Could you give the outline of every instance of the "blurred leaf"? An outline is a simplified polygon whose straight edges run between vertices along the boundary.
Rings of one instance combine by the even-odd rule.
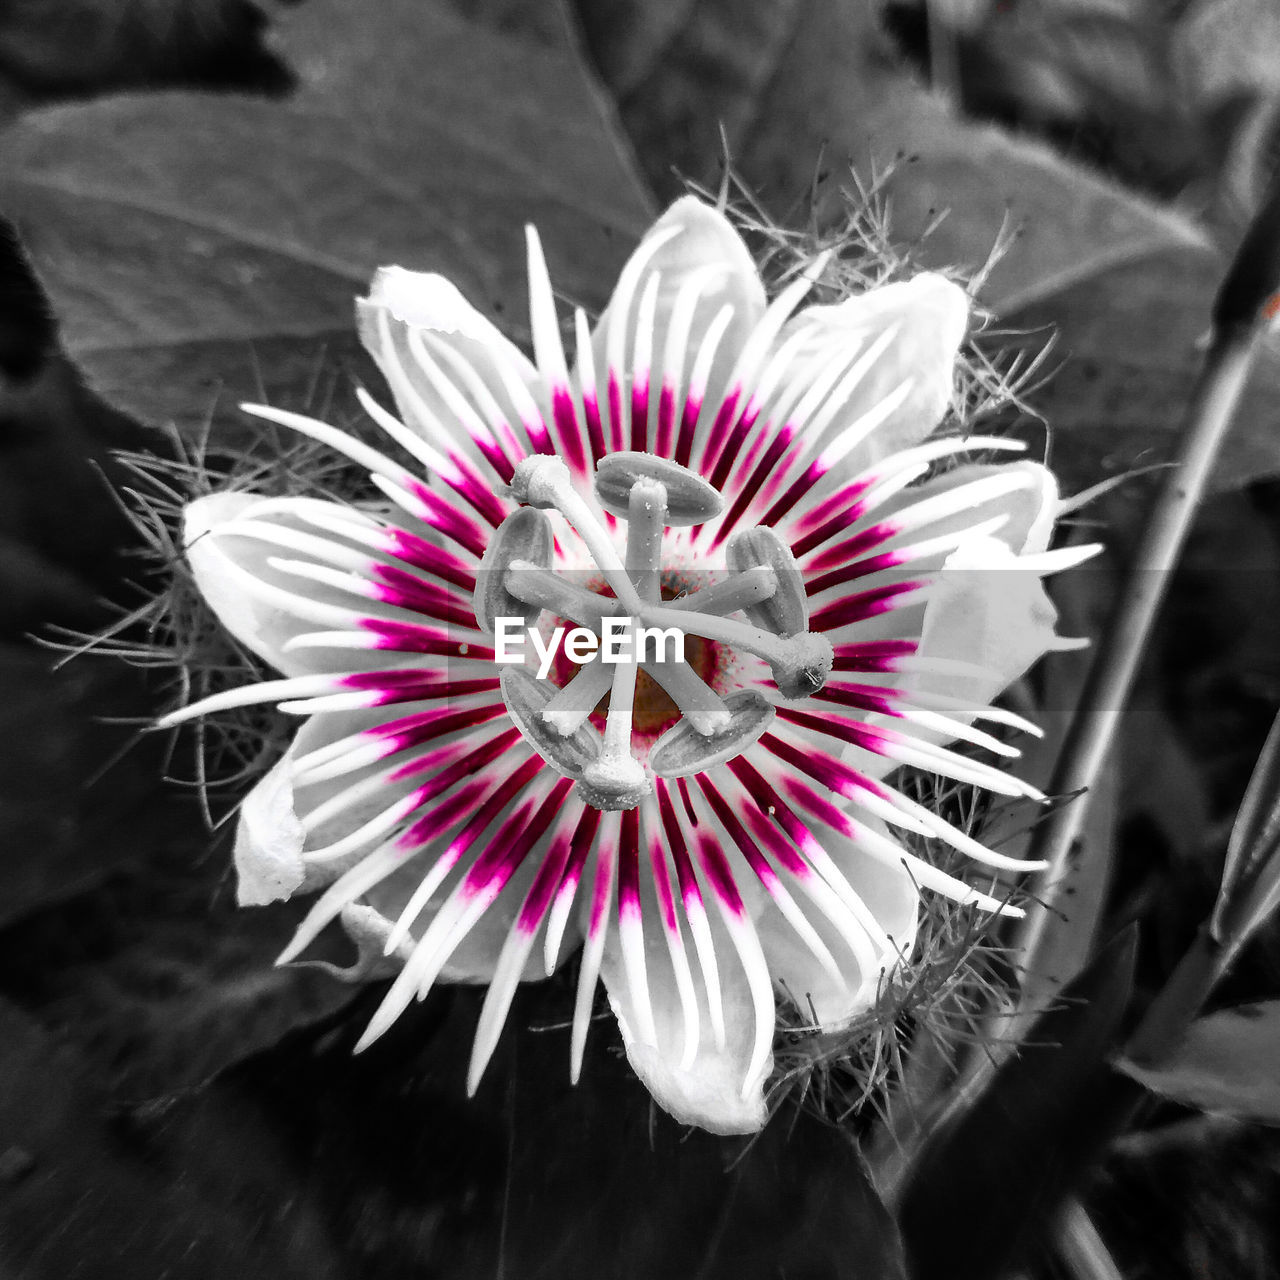
[[[1109,1096],[1112,1077],[1106,1060],[1116,1045],[1132,984],[1136,935],[1132,929],[1114,939],[1062,993],[1061,1006],[1044,1015],[1029,1032],[1017,1057],[1006,1062],[974,1105],[934,1133],[920,1153],[900,1199],[899,1218],[913,1280],[984,1280],[1005,1274],[1043,1230],[1047,1219],[1112,1136],[1102,1104]]]
[[[219,1137],[222,1149],[208,1142],[199,1154],[199,1163],[221,1159],[238,1177],[240,1199],[215,1204],[199,1192],[186,1168],[167,1169],[138,1151],[125,1132],[104,1120],[104,1099],[75,1056],[11,1007],[0,1001],[0,1189],[0,1270],[31,1280],[96,1280],[107,1276],[149,1280],[180,1276],[184,1280],[304,1280],[334,1280],[342,1274],[331,1265],[325,1243],[328,1226],[303,1203],[272,1195],[271,1175],[276,1173],[267,1138],[223,1125]]]
[[[382,992],[366,992],[360,1016],[324,1032],[303,1032],[226,1073],[206,1091],[138,1119],[144,1136],[186,1157],[214,1203],[228,1193],[221,1163],[201,1174],[205,1144],[230,1115],[279,1151],[293,1172],[276,1194],[302,1197],[330,1227],[351,1275],[459,1280],[502,1274],[524,1280],[650,1280],[666,1276],[705,1280],[799,1280],[851,1273],[870,1280],[903,1280],[897,1234],[848,1136],[808,1115],[783,1112],[755,1139],[724,1139],[682,1129],[658,1110],[613,1048],[613,1026],[604,1020],[593,1029],[582,1084],[567,1082],[568,1028],[553,1025],[573,998],[567,982],[521,988],[503,1044],[474,1102],[464,1098],[465,1069],[482,993],[465,987],[437,991],[359,1058],[350,1048]]]
[[[163,443],[89,394],[66,358],[56,353],[41,359],[39,371],[24,380],[0,378],[0,639],[35,634],[47,636],[53,624],[93,633],[108,619],[103,600],[120,596],[121,577],[135,568],[128,555],[134,538],[111,485],[123,477],[110,452],[114,448],[163,447]]]
[[[675,7],[645,5],[637,0],[577,5],[589,47],[620,104],[621,115],[653,182],[666,195],[674,189],[673,170],[714,184],[722,155],[719,127],[723,122],[734,166],[779,217],[807,196],[822,152],[839,188],[847,156],[866,184],[897,157],[904,158],[882,189],[892,206],[892,236],[914,246],[922,265],[981,267],[1004,228],[1015,236],[983,285],[982,297],[1009,326],[1031,331],[1030,344],[1038,348],[1056,330],[1063,367],[1033,401],[1054,430],[1054,464],[1076,485],[1166,456],[1197,366],[1196,351],[1224,265],[1199,228],[1029,141],[959,119],[903,72],[868,6],[817,0],[741,4],[710,0]],[[1267,358],[1222,457],[1215,482],[1224,487],[1280,469],[1280,364]],[[820,217],[838,213],[839,190],[828,190],[819,202]]]
[[[24,380],[37,373],[46,358],[56,347],[56,328],[39,283],[11,227],[0,220],[0,326],[0,376],[16,382]]]
[[[99,884],[117,865],[137,859],[147,828],[164,830],[169,812],[153,804],[162,792],[163,761],[159,737],[139,742],[134,724],[108,723],[108,718],[146,716],[147,689],[138,672],[114,661],[86,658],[54,671],[54,654],[19,646],[0,646],[0,836],[5,850],[0,862],[0,926],[39,906]],[[181,818],[189,826],[196,813],[186,804]]]
[[[1185,863],[1201,860],[1210,835],[1209,798],[1203,776],[1163,703],[1156,680],[1146,681],[1133,695],[1120,728],[1112,781],[1122,789],[1124,813],[1129,818],[1141,815],[1153,823],[1175,857]]]
[[[1206,1016],[1193,1023],[1180,1045],[1156,1066],[1141,1066],[1125,1060],[1118,1064],[1121,1070],[1159,1096],[1202,1110],[1275,1126],[1280,1123],[1280,1001],[1266,1001],[1242,1005]]]
[[[475,303],[518,329],[525,301],[522,223],[538,223],[558,285],[572,299],[599,307],[648,214],[647,200],[612,135],[609,111],[565,50],[536,49],[411,0],[377,0],[361,7],[334,0],[311,0],[280,22],[281,48],[299,79],[298,91],[282,103],[227,94],[155,93],[29,113],[0,143],[0,208],[14,217],[62,323],[65,347],[106,400],[144,419],[198,424],[247,395],[305,407],[319,367],[339,364],[354,353],[352,304],[380,263],[445,271]]]
[[[202,829],[192,797],[156,794],[128,825],[127,866],[116,848],[101,849],[100,841],[78,832],[81,847],[99,852],[112,874],[95,887],[27,914],[0,932],[0,993],[29,1010],[40,1022],[74,1045],[95,1069],[100,1087],[120,1097],[147,1098],[196,1085],[297,1028],[327,1016],[351,998],[351,988],[311,969],[273,967],[274,960],[309,904],[301,902],[243,911],[235,905],[228,849]]]
[[[190,84],[242,85],[280,90],[290,82],[284,67],[262,43],[267,23],[263,10],[249,0],[8,0],[0,11],[0,77],[8,77],[30,93],[99,92],[128,85]]]
[[[1173,32],[1172,49],[1183,91],[1208,100],[1220,100],[1248,91],[1270,96],[1280,91],[1280,65],[1275,56],[1280,36],[1280,11],[1271,0],[1192,0],[1180,17]]]
[[[56,327],[34,272],[10,227],[0,218],[0,637],[19,637],[53,623],[91,630],[102,622],[102,599],[118,582],[122,568],[119,552],[129,529],[107,480],[115,471],[109,449],[142,445],[141,429],[97,401],[84,389],[71,366],[57,352]]]

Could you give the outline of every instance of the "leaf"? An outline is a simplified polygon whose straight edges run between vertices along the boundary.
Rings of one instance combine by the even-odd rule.
[[[1053,332],[1062,368],[1033,401],[1054,430],[1054,464],[1074,486],[1167,456],[1198,363],[1197,342],[1209,326],[1211,301],[1225,264],[1196,226],[1030,141],[959,119],[901,70],[870,7],[825,0],[785,4],[702,0],[678,7],[645,5],[638,0],[577,5],[590,51],[619,100],[621,116],[656,187],[667,195],[673,171],[714,185],[722,156],[721,122],[734,167],[777,215],[800,220],[820,156],[837,178],[819,193],[819,217],[838,213],[847,158],[868,188],[895,159],[900,161],[882,190],[891,207],[894,241],[912,246],[921,265],[981,268],[1003,232],[1013,237],[983,285],[981,297],[1010,328],[1030,330],[1029,345],[1039,349]],[[1259,370],[1216,473],[1218,486],[1235,485],[1280,468],[1280,433],[1276,429],[1280,368],[1270,355]]]
[[[69,0],[9,0],[0,13],[0,73],[32,93],[100,91],[118,86],[187,83],[243,85],[280,90],[289,83],[285,68],[262,43],[267,18],[259,7],[248,0]]]
[[[240,1200],[214,1204],[185,1176],[176,1176],[150,1153],[140,1153],[123,1132],[104,1119],[104,1099],[76,1057],[5,1002],[0,1004],[0,1132],[4,1135],[0,1150],[0,1270],[31,1280],[90,1280],[104,1276],[127,1276],[142,1280],[181,1276],[185,1280],[267,1280],[336,1280],[342,1274],[329,1263],[326,1224],[305,1205],[271,1197],[270,1174],[278,1172],[264,1137],[226,1124],[198,1156],[202,1164],[218,1159],[238,1173]]]
[[[6,855],[0,859],[0,926],[39,906],[96,885],[117,866],[138,857],[140,810],[146,809],[145,822],[153,827],[164,820],[161,812],[150,807],[160,793],[163,762],[158,737],[138,744],[134,724],[107,723],[107,718],[146,716],[147,694],[139,673],[113,661],[82,659],[54,671],[52,654],[18,645],[0,646],[0,835]],[[195,816],[187,807],[186,822]]]
[[[1172,34],[1172,52],[1181,73],[1180,77],[1186,90],[1203,100],[1220,101],[1241,93],[1274,94],[1280,91],[1280,71],[1272,54],[1280,35],[1280,15],[1268,0],[1193,0],[1182,13]]]
[[[1018,1056],[1004,1063],[978,1101],[935,1132],[920,1153],[899,1201],[899,1219],[913,1280],[984,1280],[1008,1272],[1020,1259],[1077,1178],[1091,1166],[1111,1136],[1109,1102],[1113,1078],[1106,1061],[1116,1044],[1132,986],[1136,932],[1131,928],[1111,942],[1063,992],[1061,1005],[1044,1015],[1029,1032]]]
[[[101,598],[113,594],[124,566],[118,554],[127,539],[128,525],[106,479],[116,473],[109,449],[141,446],[141,430],[91,397],[57,349],[55,327],[38,280],[10,230],[0,221],[0,388],[0,637],[22,637],[52,622],[91,631],[103,623]]]
[[[1280,1075],[1276,1074],[1280,1056],[1280,1001],[1264,1001],[1241,1005],[1202,1017],[1192,1024],[1182,1042],[1156,1066],[1146,1066],[1123,1060],[1117,1065],[1125,1073],[1159,1096],[1203,1111],[1271,1125],[1280,1125]]]
[[[109,621],[103,600],[120,598],[123,575],[136,572],[136,562],[128,556],[134,536],[111,486],[123,476],[109,450],[142,445],[140,428],[89,395],[65,358],[56,353],[41,358],[38,372],[24,380],[6,380],[0,372],[0,638],[46,637],[52,624],[92,633]]]
[[[272,962],[308,904],[300,902],[267,910],[241,911],[233,903],[229,852],[205,830],[192,794],[165,783],[165,740],[159,735],[139,737],[137,726],[153,703],[141,673],[115,660],[81,658],[56,671],[47,652],[11,645],[0,650],[0,866],[0,991],[82,1050],[104,1089],[134,1098],[192,1086],[298,1026],[328,1015],[351,996],[348,987],[314,972],[274,969]]]
[[[101,1088],[121,1098],[148,1098],[198,1085],[232,1064],[274,1043],[286,1032],[329,1016],[351,998],[350,988],[312,969],[272,967],[274,960],[309,904],[301,902],[242,911],[234,901],[228,850],[201,828],[191,797],[154,795],[129,825],[128,866],[118,865],[100,885],[30,913],[0,932],[0,992],[75,1047],[94,1068]]]
[[[249,394],[304,408],[319,367],[339,367],[355,355],[352,304],[381,263],[445,271],[476,304],[518,330],[525,300],[522,223],[539,224],[559,288],[590,307],[602,305],[625,255],[648,220],[648,202],[612,134],[609,112],[566,51],[535,49],[413,0],[376,0],[360,7],[336,0],[312,0],[280,21],[280,48],[300,81],[296,94],[278,103],[231,94],[154,93],[31,112],[0,141],[0,205],[21,231],[60,319],[66,349],[107,401],[148,421],[174,420],[190,428]]]
[[[277,1194],[303,1197],[329,1224],[351,1274],[467,1280],[478,1275],[591,1280],[602,1275],[630,1280],[669,1276],[705,1280],[752,1280],[845,1274],[852,1263],[866,1280],[904,1280],[896,1233],[848,1135],[809,1116],[784,1112],[757,1138],[728,1140],[681,1128],[657,1110],[616,1051],[617,1035],[610,1018],[593,1027],[582,1084],[574,1088],[567,1080],[568,1029],[556,1024],[573,999],[570,982],[521,988],[504,1041],[475,1101],[464,1100],[465,1069],[482,993],[465,987],[437,991],[369,1050],[352,1058],[351,1047],[382,992],[367,992],[358,1015],[324,1031],[302,1033],[227,1072],[199,1096],[185,1098],[139,1123],[167,1151],[186,1151],[199,1179],[200,1153],[227,1114],[263,1132],[295,1172]]]

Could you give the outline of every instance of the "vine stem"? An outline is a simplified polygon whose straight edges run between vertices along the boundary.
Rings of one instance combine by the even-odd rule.
[[[1069,856],[1082,831],[1092,790],[1101,772],[1170,579],[1227,430],[1235,413],[1259,348],[1260,325],[1235,323],[1226,328],[1218,327],[1188,408],[1181,450],[1165,480],[1092,664],[1081,699],[1047,789],[1050,795],[1070,797],[1037,825],[1027,857],[1046,860],[1040,908],[1029,913],[1019,948],[1023,955],[1034,953],[1053,910]]]
[[[1084,828],[1092,788],[1100,775],[1170,577],[1256,359],[1264,330],[1280,311],[1280,172],[1247,232],[1214,301],[1212,340],[1185,413],[1179,451],[1162,485],[1127,578],[1105,630],[1047,789],[1050,795],[1072,797],[1037,825],[1026,856],[1047,862],[1039,892],[1039,907],[1030,910],[1014,946],[1027,968],[1033,965],[1067,884],[1067,864]],[[1008,1018],[1005,1033],[994,1038],[1003,1049],[976,1056],[936,1104],[878,1155],[877,1180],[888,1203],[896,1200],[930,1136],[968,1108],[988,1086],[1000,1063],[1036,1020],[1028,1010]],[[1231,955],[1207,930],[1201,933],[1131,1038],[1128,1050],[1136,1059],[1159,1056],[1189,1022],[1230,963]]]

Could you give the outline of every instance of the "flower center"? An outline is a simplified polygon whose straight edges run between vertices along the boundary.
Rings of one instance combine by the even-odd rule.
[[[642,663],[637,676],[632,717],[633,744],[639,757],[645,759],[652,744],[682,718],[682,711],[673,697]],[[728,669],[734,657],[726,645],[687,632],[684,636],[682,661],[697,677],[717,693],[724,694]],[[668,603],[699,589],[686,570],[668,567],[660,571],[660,598]],[[555,652],[548,678],[559,688],[564,688],[589,664],[572,661],[562,644]],[[599,732],[605,729],[611,697],[609,689],[590,712],[589,721]],[[587,589],[606,597],[613,596],[604,579],[593,579],[586,582]],[[572,619],[557,617],[551,626],[573,626]]]
[[[477,621],[498,635],[513,627],[537,628],[545,610],[598,637],[599,650],[591,661],[574,649],[559,673],[550,657],[535,673],[523,664],[504,667],[501,690],[508,710],[524,737],[554,768],[578,781],[581,798],[605,811],[634,808],[652,791],[651,776],[684,777],[737,756],[759,738],[773,718],[773,704],[758,691],[746,689],[723,696],[723,673],[734,656],[745,653],[764,659],[782,697],[803,697],[820,689],[831,671],[832,649],[825,637],[808,632],[806,595],[792,553],[770,528],[747,529],[725,542],[728,575],[699,590],[659,563],[666,528],[698,525],[721,513],[719,491],[685,467],[643,452],[609,454],[599,462],[592,492],[579,493],[559,457],[540,455],[522,460],[512,477],[511,494],[524,505],[497,528],[482,560],[475,599]],[[545,510],[556,510],[579,535],[601,574],[597,590],[553,570],[554,537]],[[627,523],[625,555],[619,552],[607,527],[605,511]],[[749,622],[728,616],[744,611]]]

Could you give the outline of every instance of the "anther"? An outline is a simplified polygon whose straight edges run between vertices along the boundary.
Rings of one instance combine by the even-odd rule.
[[[543,606],[512,593],[509,588],[509,568],[517,561],[532,568],[548,569],[553,560],[554,540],[550,522],[543,512],[524,506],[507,516],[494,531],[484,552],[477,574],[473,605],[475,616],[482,630],[492,633],[497,618],[519,618],[525,628],[537,622]]]
[[[735,619],[718,617],[688,609],[673,609],[668,606],[645,607],[638,620],[644,626],[679,627],[687,633],[703,637],[758,656],[769,664],[774,682],[785,698],[802,698],[817,692],[826,684],[834,664],[834,652],[830,641],[821,634],[809,632],[784,637]]]
[[[544,760],[563,775],[575,779],[583,777],[588,767],[598,759],[602,750],[600,737],[589,723],[581,722],[571,733],[562,734],[545,722],[542,713],[547,705],[560,690],[551,682],[539,679],[524,667],[508,666],[503,670],[501,678],[501,693],[510,716],[524,738]]]
[[[630,497],[633,486],[642,481],[653,481],[662,485],[666,492],[666,525],[673,527],[691,526],[703,523],[721,512],[724,500],[718,490],[691,470],[675,462],[640,452],[619,452],[606,455],[597,465],[595,488],[601,504],[614,515],[624,518],[630,516]]]
[[[650,751],[649,766],[657,776],[672,778],[693,775],[737,757],[760,738],[775,718],[774,707],[755,690],[745,690],[728,696],[723,702],[730,714],[729,727],[709,737],[697,733],[687,720],[679,722],[659,738]]]
[[[618,599],[629,614],[639,609],[640,599],[626,572],[622,559],[604,525],[603,516],[592,495],[585,496],[574,490],[566,463],[553,455],[534,455],[523,459],[516,465],[509,489],[514,500],[537,508],[557,510],[578,533]]]
[[[726,543],[726,562],[730,570],[736,574],[746,573],[757,567],[765,566],[772,570],[776,579],[776,590],[771,596],[757,604],[744,605],[744,612],[758,626],[783,636],[794,636],[808,629],[808,611],[807,596],[799,569],[792,552],[780,536],[770,527],[758,527],[739,531],[731,536]]]

